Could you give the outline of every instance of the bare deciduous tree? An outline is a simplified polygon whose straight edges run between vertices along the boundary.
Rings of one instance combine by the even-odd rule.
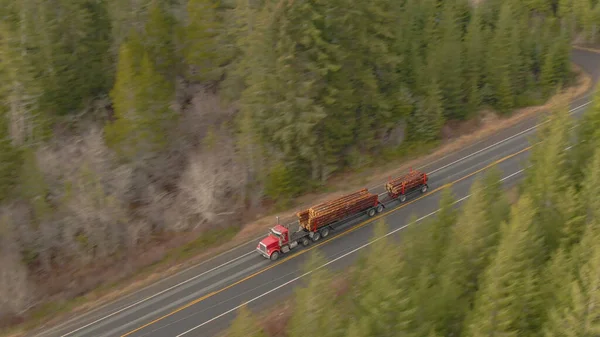
[[[31,290],[26,266],[22,262],[19,244],[16,238],[12,224],[6,211],[0,210],[0,317],[4,314],[18,314],[27,309],[30,304],[33,297]]]
[[[225,137],[220,137],[215,147],[191,155],[188,165],[179,184],[180,192],[178,203],[184,211],[184,218],[178,223],[178,227],[195,227],[205,224],[216,225],[223,221],[231,219],[231,215],[238,211],[241,204],[240,193],[245,184],[242,168],[235,159],[231,142]]]

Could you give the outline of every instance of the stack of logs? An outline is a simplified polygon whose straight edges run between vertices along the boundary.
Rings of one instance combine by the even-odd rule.
[[[315,231],[319,228],[340,220],[350,215],[356,214],[368,208],[376,205],[378,200],[378,195],[370,193],[366,188],[353,193],[340,197],[336,199],[327,201],[300,212],[296,214],[300,224],[304,229]]]
[[[402,176],[391,180],[386,184],[386,189],[391,196],[396,197],[407,192],[416,188],[426,183],[427,179],[426,174],[420,171],[415,170],[411,170],[408,174]]]

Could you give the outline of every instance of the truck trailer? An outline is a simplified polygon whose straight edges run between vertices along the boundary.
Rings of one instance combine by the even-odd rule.
[[[425,194],[428,189],[427,182],[428,178],[425,173],[411,169],[409,173],[395,179],[390,179],[385,185],[387,196],[386,200],[381,200],[379,195],[371,193],[365,188],[350,194],[315,205],[308,209],[296,213],[297,221],[291,225],[299,225],[296,231],[290,231],[289,226],[277,225],[270,229],[266,237],[259,242],[256,249],[264,257],[274,261],[284,254],[301,245],[305,246],[329,235],[330,231],[365,213],[370,218],[383,211],[387,204],[396,200],[402,202],[406,201],[407,196],[418,191]]]

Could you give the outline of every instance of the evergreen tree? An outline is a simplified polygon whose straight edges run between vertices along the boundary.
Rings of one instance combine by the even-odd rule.
[[[111,59],[108,54],[110,46],[110,29],[107,11],[104,4],[91,0],[82,1],[76,0],[61,0],[54,3],[41,1],[38,5],[40,13],[36,23],[41,34],[34,41],[33,47],[40,50],[36,55],[35,63],[37,70],[41,73],[40,82],[43,92],[40,101],[42,108],[50,112],[61,115],[72,113],[83,107],[86,101],[107,90],[112,80],[111,71]]]
[[[541,277],[540,288],[541,296],[546,311],[542,318],[545,323],[548,318],[549,309],[551,308],[565,305],[568,297],[565,290],[565,281],[570,282],[573,278],[575,274],[576,268],[574,261],[572,258],[573,251],[560,247],[553,255],[549,262],[544,267]]]
[[[11,190],[12,192],[18,183],[19,169],[22,164],[22,151],[11,144],[10,140],[7,136],[7,133],[0,123],[0,202],[3,201],[12,196]]]
[[[467,102],[466,112],[471,115],[480,107],[482,100],[481,87],[480,89],[484,66],[484,42],[483,29],[481,19],[481,10],[476,6],[470,21],[465,38],[464,66],[463,67],[465,81],[464,82],[464,90],[467,94],[466,98]]]
[[[569,132],[571,121],[566,102],[560,102],[547,118],[545,123],[538,129],[535,142],[531,154],[530,161],[532,165],[526,174],[526,186],[533,200],[536,213],[536,221],[544,230],[544,241],[546,257],[549,257],[553,250],[557,248],[561,239],[561,228],[570,217],[561,207],[570,179],[567,175],[566,150],[569,144]]]
[[[426,96],[419,102],[410,121],[411,133],[411,138],[421,141],[433,141],[439,138],[441,129],[444,123],[442,95],[436,80],[435,79],[429,84]]]
[[[0,73],[3,79],[0,89],[0,95],[4,102],[0,112],[2,128],[7,139],[17,146],[37,142],[46,138],[49,125],[50,116],[40,108],[40,97],[42,93],[42,89],[35,77],[37,69],[32,62],[34,60],[28,51],[28,45],[23,43],[23,37],[27,35],[25,22],[21,22],[22,26],[17,28],[21,31],[12,30],[8,23],[0,23],[0,34],[2,38],[0,42],[0,56],[2,60],[0,64]]]
[[[288,337],[303,337],[309,335],[329,337],[336,336],[342,337],[345,331],[343,324],[344,320],[337,308],[334,289],[331,286],[332,276],[326,269],[321,267],[326,262],[319,252],[313,252],[305,266],[306,272],[312,271],[307,285],[296,290],[295,295],[295,309],[290,321]]]
[[[578,182],[583,181],[584,174],[586,174],[592,157],[590,154],[595,152],[596,147],[600,142],[600,87],[597,87],[593,97],[592,104],[584,113],[580,121],[576,126],[576,137],[577,141],[573,143],[573,147],[570,152],[570,157],[572,163],[570,167],[573,177],[573,181]]]
[[[124,43],[119,54],[119,60],[117,80],[111,94],[115,110],[116,121],[106,126],[105,130],[108,143],[115,146],[121,154],[132,159],[158,150],[164,145],[167,128],[174,116],[170,106],[173,89],[172,85],[156,72],[148,54],[144,54],[139,68],[134,64],[132,50],[128,44]]]
[[[569,40],[563,32],[559,39],[552,44],[547,52],[541,72],[541,83],[543,91],[547,94],[550,94],[555,89],[560,86],[569,74],[570,70],[569,58],[570,48]]]
[[[567,292],[567,300],[563,303],[559,303],[551,312],[549,321],[544,330],[546,337],[565,337],[576,336],[587,337],[598,336],[600,332],[600,290],[600,250],[595,242],[590,250],[591,254],[588,261],[582,265],[578,272],[577,278],[563,280],[569,287],[565,289]]]
[[[579,204],[583,205],[582,215],[588,224],[596,223],[600,223],[600,150],[595,150],[590,162],[587,166],[584,177],[582,190],[580,192],[577,196],[580,202]],[[571,231],[576,235],[582,231],[581,227]]]
[[[245,304],[238,311],[236,319],[232,323],[230,329],[228,330],[227,337],[266,337],[266,334],[259,327],[256,322],[256,318],[252,314]]]
[[[168,12],[165,6],[158,1],[153,1],[149,10],[148,17],[145,25],[144,48],[147,52],[156,70],[163,76],[169,79],[173,79],[176,72],[175,46],[174,42],[175,32],[175,20]]]
[[[38,165],[35,152],[31,149],[28,149],[23,152],[23,163],[20,171],[19,180],[19,196],[30,202],[33,207],[34,214],[33,215],[36,222],[46,220],[49,215],[50,217],[52,211],[47,200],[47,196],[49,188],[45,180],[45,178]]]
[[[430,56],[435,64],[435,75],[439,80],[443,98],[444,114],[445,119],[463,119],[467,116],[463,103],[465,98],[464,93],[463,62],[462,33],[460,29],[458,15],[455,1],[444,2],[441,20],[439,27],[441,38],[439,42],[439,46]]]
[[[468,324],[468,336],[492,336],[496,335],[511,336],[534,334],[538,326],[540,309],[539,295],[536,290],[539,286],[536,268],[536,257],[541,251],[541,235],[537,232],[533,223],[534,213],[532,208],[533,204],[528,196],[524,194],[513,209],[509,225],[504,227],[502,238],[496,255],[486,272],[482,284],[482,288],[478,291],[472,316]]]
[[[188,0],[186,9],[187,17],[184,33],[186,44],[184,54],[184,59],[189,67],[192,78],[202,81],[214,81],[219,79],[222,75],[223,71],[222,67],[223,57],[219,43],[219,38],[223,28],[221,20],[219,15],[217,2],[210,0]]]
[[[371,246],[355,276],[356,283],[353,287],[353,301],[356,305],[356,311],[357,323],[355,327],[361,336],[395,336],[399,334],[410,336],[412,332],[415,311],[410,300],[409,284],[408,276],[403,273],[403,263],[399,260],[400,256],[397,246],[387,237],[388,227],[382,220],[376,223],[374,238],[379,241]]]
[[[514,105],[514,89],[512,80],[511,80],[515,63],[519,60],[518,56],[514,54],[516,42],[513,38],[512,34],[514,25],[513,9],[510,2],[504,2],[501,8],[499,18],[493,36],[488,54],[487,73],[487,77],[494,93],[494,103],[501,111],[506,112],[510,110]]]
[[[483,193],[486,206],[488,220],[492,228],[500,228],[500,224],[509,220],[510,210],[510,205],[508,200],[502,183],[501,177],[502,171],[495,165],[486,172],[483,181],[484,189]]]
[[[495,250],[499,228],[491,222],[488,213],[484,187],[481,180],[476,180],[470,190],[470,196],[460,214],[459,218],[450,235],[449,244],[444,257],[441,261],[439,275],[440,281],[435,293],[440,294],[439,305],[436,318],[438,331],[443,335],[451,335],[460,334],[462,322],[478,287],[481,274]]]

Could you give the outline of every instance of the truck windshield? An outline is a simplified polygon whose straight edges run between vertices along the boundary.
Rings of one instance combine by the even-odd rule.
[[[280,238],[280,236],[278,232],[274,231],[274,229],[271,229],[270,232],[270,234],[274,235],[275,237]]]

